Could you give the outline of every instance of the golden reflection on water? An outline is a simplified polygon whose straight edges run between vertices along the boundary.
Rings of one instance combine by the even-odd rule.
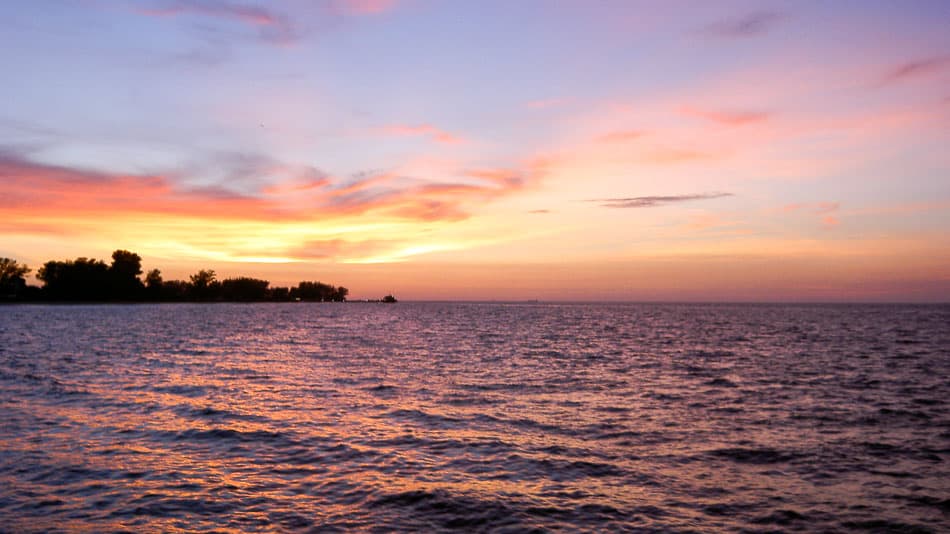
[[[919,419],[888,419],[879,427],[847,395],[848,380],[894,380],[887,365],[849,367],[834,336],[818,344],[797,334],[820,311],[767,318],[760,309],[715,310],[719,319],[694,330],[677,326],[710,312],[707,308],[637,307],[423,305],[394,307],[356,306],[194,306],[91,308],[92,318],[81,322],[67,309],[43,310],[46,321],[60,323],[54,335],[37,328],[15,354],[0,351],[0,400],[7,416],[0,433],[0,508],[13,530],[136,531],[367,529],[376,525],[395,530],[535,526],[594,531],[651,526],[662,530],[706,526],[729,531],[797,517],[774,504],[795,510],[823,509],[821,519],[838,513],[821,502],[861,503],[873,494],[883,503],[891,502],[867,484],[870,470],[900,469],[921,493],[938,494],[944,477],[923,452],[892,459],[874,453],[898,441],[934,448],[933,434],[913,421],[937,417],[940,400],[902,408]],[[904,402],[908,386],[943,388],[933,374],[916,374],[900,387],[876,391],[887,407]],[[880,344],[879,324],[859,313],[851,323],[863,324]],[[887,521],[907,521],[893,503],[882,512]],[[108,319],[109,331],[96,331],[96,313]],[[912,350],[928,358],[926,340]],[[912,354],[896,344],[895,354]],[[930,358],[930,367],[947,364]]]

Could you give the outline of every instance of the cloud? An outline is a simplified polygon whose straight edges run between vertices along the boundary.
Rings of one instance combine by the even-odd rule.
[[[605,134],[597,138],[597,142],[602,143],[617,143],[630,141],[638,139],[645,135],[643,131],[637,130],[623,130],[619,131],[616,131]]]
[[[0,177],[4,184],[5,194],[0,199],[0,211],[26,209],[28,215],[45,215],[59,216],[85,214],[148,213],[185,214],[199,213],[205,216],[217,217],[240,213],[247,217],[272,217],[277,215],[277,206],[221,187],[175,187],[167,175],[142,175],[102,172],[34,162],[12,151],[0,149]]]
[[[546,214],[551,213],[551,210],[547,209],[536,209],[532,210],[529,210],[528,213],[533,214]]]
[[[886,85],[903,81],[909,79],[923,77],[939,72],[950,65],[950,55],[943,55],[909,61],[893,67],[881,80],[878,85]]]
[[[670,204],[699,200],[705,200],[733,196],[731,193],[723,192],[710,192],[697,194],[665,196],[649,196],[639,197],[591,199],[586,201],[599,203],[601,207],[614,208],[645,208],[662,206]]]
[[[275,195],[298,194],[325,188],[329,186],[331,182],[328,177],[320,177],[307,180],[295,180],[288,182],[283,182],[267,186],[261,189],[263,193],[269,195]]]
[[[740,16],[721,20],[705,27],[702,33],[710,36],[722,38],[745,38],[763,34],[769,31],[785,18],[784,14],[772,11],[757,11]]]
[[[226,226],[287,224],[303,228],[327,228],[338,222],[347,225],[357,216],[362,224],[460,221],[469,217],[477,206],[525,190],[541,175],[530,165],[523,169],[481,168],[446,171],[440,179],[426,179],[393,172],[365,173],[343,180],[306,165],[293,165],[252,157],[238,159],[258,166],[262,176],[254,181],[255,187],[234,188],[228,181],[210,182],[204,174],[178,170],[166,173],[132,174],[77,168],[35,161],[22,152],[0,145],[0,182],[4,185],[0,198],[0,219],[5,232],[11,234],[61,235],[64,226],[103,236],[134,220],[152,229],[168,227],[171,231],[183,224],[219,228]],[[289,236],[281,236],[277,241],[288,241]]]
[[[378,240],[365,240],[353,241],[340,238],[307,241],[300,246],[286,251],[284,255],[296,259],[306,260],[333,259],[345,258],[356,259],[372,256],[394,247],[394,243]]]
[[[440,129],[430,124],[421,124],[417,125],[392,125],[384,127],[382,130],[385,134],[395,136],[428,136],[437,142],[447,144],[459,143],[463,141],[461,138]]]
[[[825,229],[833,229],[841,223],[836,215],[841,205],[837,202],[818,202],[816,203],[800,203],[790,204],[783,207],[782,211],[789,213],[796,212],[803,212],[818,216],[821,226]]]
[[[299,38],[297,28],[288,17],[279,14],[263,7],[253,6],[222,0],[175,0],[160,7],[137,9],[140,14],[156,17],[200,16],[239,23],[256,29],[261,40],[274,44],[283,45],[295,43]]]
[[[461,172],[453,182],[440,182],[424,181],[389,172],[366,176],[330,189],[323,196],[326,208],[354,214],[360,214],[373,211],[402,218],[430,221],[435,220],[460,220],[468,217],[467,206],[473,202],[485,202],[523,190],[533,179],[520,170],[491,168],[486,169],[471,169]]]
[[[337,5],[346,13],[358,15],[374,15],[386,12],[392,10],[396,5],[396,0],[338,0]]]
[[[685,106],[680,109],[682,114],[707,120],[718,124],[732,126],[739,126],[767,121],[771,117],[769,113],[761,111],[720,111],[702,110],[689,106]]]
[[[464,172],[465,176],[484,181],[493,184],[503,190],[518,189],[525,185],[525,178],[520,172],[510,169],[499,169],[474,169]]]
[[[677,164],[714,159],[718,156],[711,153],[688,149],[659,148],[651,151],[642,157],[645,162],[657,164]]]

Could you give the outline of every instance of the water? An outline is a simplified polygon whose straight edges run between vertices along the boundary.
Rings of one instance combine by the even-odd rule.
[[[97,532],[413,530],[542,531],[950,531],[950,306],[601,305],[399,304],[344,304],[56,306],[0,306],[0,530]]]

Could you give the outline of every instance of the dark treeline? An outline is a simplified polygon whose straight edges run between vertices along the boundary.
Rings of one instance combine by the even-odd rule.
[[[247,277],[230,278],[218,281],[214,270],[201,270],[190,276],[188,280],[164,280],[159,269],[150,270],[142,281],[140,277],[143,273],[140,255],[124,250],[117,250],[112,255],[111,265],[99,260],[85,258],[63,261],[48,261],[36,271],[36,278],[44,284],[40,287],[28,285],[25,278],[32,270],[12,259],[0,258],[0,301],[127,302],[174,302],[197,301],[205,302],[224,301],[251,302],[274,301],[345,301],[349,289],[318,282],[304,281],[293,287],[270,287],[269,281]]]

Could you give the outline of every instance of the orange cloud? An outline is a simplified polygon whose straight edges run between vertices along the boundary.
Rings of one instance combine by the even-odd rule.
[[[4,194],[0,199],[0,213],[9,220],[22,221],[21,230],[46,228],[42,219],[82,218],[124,215],[173,215],[204,219],[224,219],[238,221],[309,221],[376,213],[380,215],[419,221],[458,220],[467,217],[472,203],[484,202],[522,190],[528,180],[516,170],[492,169],[462,171],[457,182],[435,182],[411,178],[394,173],[381,173],[361,177],[353,182],[337,185],[329,176],[316,176],[312,169],[275,165],[274,172],[291,176],[283,181],[262,188],[261,196],[241,194],[219,187],[186,187],[162,175],[127,175],[83,170],[34,162],[16,155],[0,152],[0,177],[4,184]],[[17,212],[29,216],[31,221],[16,217]]]

